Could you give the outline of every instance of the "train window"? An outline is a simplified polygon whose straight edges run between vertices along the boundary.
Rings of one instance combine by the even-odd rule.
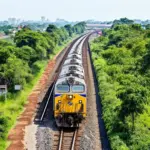
[[[57,91],[61,93],[67,92],[71,91],[69,89],[69,86],[67,85],[63,85],[59,84],[58,86],[57,84]]]
[[[81,93],[85,91],[85,89],[84,85],[73,85],[72,88],[72,92],[77,93],[77,92]]]

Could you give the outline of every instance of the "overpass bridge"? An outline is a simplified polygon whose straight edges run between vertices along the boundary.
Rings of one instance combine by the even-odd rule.
[[[86,25],[86,29],[89,30],[98,30],[107,28],[111,28],[112,24],[94,24],[90,23],[92,24],[87,23]]]

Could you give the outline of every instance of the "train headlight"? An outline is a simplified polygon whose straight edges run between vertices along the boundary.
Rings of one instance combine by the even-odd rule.
[[[69,100],[73,99],[73,95],[68,95],[68,99],[71,99]]]
[[[79,103],[82,104],[82,100],[79,100]]]
[[[58,103],[61,103],[61,100],[59,100]]]

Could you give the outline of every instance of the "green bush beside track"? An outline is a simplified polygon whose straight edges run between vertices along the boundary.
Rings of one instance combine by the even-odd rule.
[[[105,123],[108,136],[110,141],[111,147],[114,150],[146,150],[150,149],[150,85],[150,33],[150,29],[143,29],[140,25],[136,24],[129,24],[131,25],[123,24],[116,24],[110,29],[105,29],[103,32],[103,36],[97,38],[90,44],[94,66],[96,71],[97,78],[99,86],[99,93],[101,100],[103,110],[103,118]]]

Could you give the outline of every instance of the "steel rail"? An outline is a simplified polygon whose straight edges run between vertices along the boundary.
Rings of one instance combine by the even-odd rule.
[[[58,150],[61,150],[62,146],[63,136],[63,129],[59,132],[61,132],[60,135],[59,143]]]
[[[74,150],[75,148],[75,144],[77,133],[77,128],[74,132],[73,139],[71,147],[71,150]]]
[[[58,150],[62,150],[63,144],[63,139],[64,133],[63,128],[60,132],[60,136],[59,141]],[[69,150],[74,150],[75,148],[75,144],[77,133],[77,128],[74,132],[72,139],[71,145],[71,149]]]
[[[40,118],[40,122],[41,120],[42,122],[45,115],[45,113],[47,109],[48,104],[50,100],[51,96],[53,92],[53,90],[55,86],[55,84],[53,84],[52,88],[47,101],[42,114]]]

